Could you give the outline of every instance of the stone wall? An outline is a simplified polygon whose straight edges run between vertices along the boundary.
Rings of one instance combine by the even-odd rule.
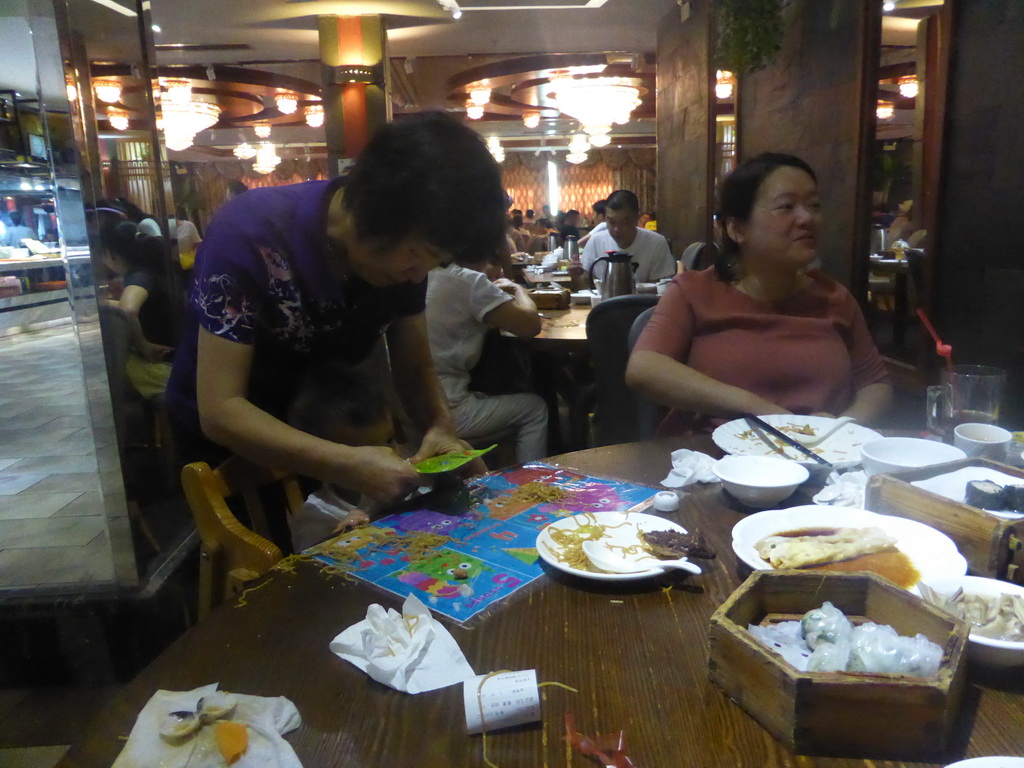
[[[866,211],[862,220],[857,191],[860,158],[865,149],[862,100],[864,62],[866,55],[866,4],[837,0],[792,0],[784,8],[785,42],[775,61],[763,70],[740,78],[739,88],[738,123],[740,159],[766,151],[788,152],[804,158],[817,172],[822,202],[823,224],[820,254],[824,270],[849,285],[855,273],[855,255],[860,242],[866,235]]]
[[[709,33],[710,0],[692,0],[690,19],[681,22],[679,9],[674,8],[663,19],[658,35],[657,114],[658,147],[657,210],[659,232],[669,238],[676,258],[692,242],[706,240],[709,216],[707,201],[708,175]]]

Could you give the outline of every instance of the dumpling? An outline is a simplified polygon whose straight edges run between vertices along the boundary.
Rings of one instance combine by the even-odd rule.
[[[806,613],[801,621],[801,628],[806,645],[814,651],[820,643],[835,643],[839,641],[848,639],[852,631],[852,625],[845,615],[829,602],[825,602],[820,608],[812,610]]]

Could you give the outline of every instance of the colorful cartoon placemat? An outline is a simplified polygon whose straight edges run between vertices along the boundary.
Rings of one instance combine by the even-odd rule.
[[[539,463],[531,463],[487,475],[453,496],[439,496],[419,507],[383,517],[364,527],[354,529],[307,551],[323,562],[402,597],[414,593],[437,613],[463,623],[543,574],[535,546],[538,532],[551,521],[583,512],[623,510],[651,499],[657,489],[595,477]]]

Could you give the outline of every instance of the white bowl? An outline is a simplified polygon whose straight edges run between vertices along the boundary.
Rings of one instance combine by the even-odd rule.
[[[869,442],[861,446],[861,457],[866,474],[869,476],[944,463],[966,458],[965,452],[959,448],[936,441],[905,437],[888,437]]]
[[[972,660],[985,666],[1004,669],[1024,668],[1024,641],[1017,642],[987,638],[971,632],[969,636],[968,654]],[[989,596],[1010,593],[1024,596],[1024,587],[1011,583],[988,578],[965,575],[925,582],[931,587],[942,594],[951,594],[961,587],[965,593]]]
[[[782,458],[736,455],[731,455],[721,459],[714,465],[713,470],[729,493],[748,506],[762,508],[774,505],[791,495],[795,489],[810,477],[807,468],[796,462]]]

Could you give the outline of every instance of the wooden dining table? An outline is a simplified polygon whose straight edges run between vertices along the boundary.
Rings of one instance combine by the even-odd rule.
[[[955,746],[943,764],[794,755],[707,679],[709,617],[745,579],[730,545],[732,527],[751,511],[738,505],[716,483],[688,488],[678,512],[664,515],[704,534],[717,553],[699,576],[674,575],[627,583],[578,579],[552,569],[467,628],[450,622],[449,629],[477,674],[498,670],[536,670],[538,681],[558,681],[579,691],[544,687],[540,722],[490,734],[487,739],[489,761],[500,768],[579,767],[598,764],[570,750],[564,740],[566,714],[572,714],[579,733],[624,733],[629,755],[638,768],[834,767],[891,768],[909,765],[940,765],[970,756],[1024,754],[1024,678],[1005,675],[989,681],[972,674],[958,722]],[[303,563],[292,573],[270,572],[265,583],[245,596],[245,605],[227,604],[192,628],[129,684],[97,719],[82,742],[73,746],[58,765],[64,768],[108,767],[124,744],[139,711],[157,689],[188,690],[214,681],[229,691],[291,698],[303,717],[303,725],[287,737],[305,766],[359,766],[363,768],[482,766],[481,737],[466,735],[462,685],[411,696],[385,687],[330,652],[327,644],[342,630],[364,618],[369,603],[398,608],[401,599],[359,583],[326,576],[315,564]],[[719,454],[706,436],[609,446],[556,456],[547,461],[583,472],[655,486],[668,474],[671,450],[685,446]]]

